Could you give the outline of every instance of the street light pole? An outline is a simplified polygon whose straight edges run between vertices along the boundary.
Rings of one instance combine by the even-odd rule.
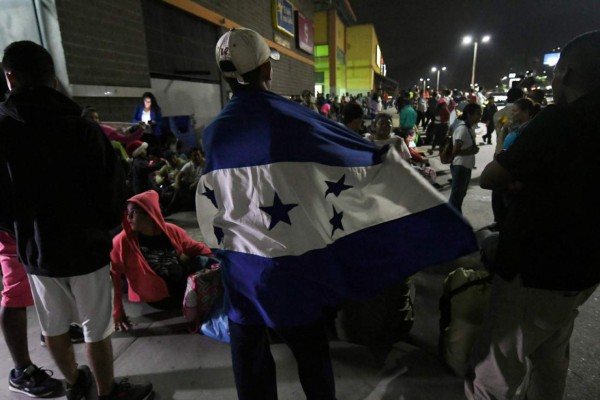
[[[427,91],[426,90],[426,82],[431,80],[429,79],[431,78],[420,78],[419,80],[423,82],[423,92]]]
[[[445,71],[446,69],[446,67],[445,66],[440,69],[439,69],[436,67],[432,67],[431,71],[433,72],[437,72],[436,91],[437,92],[439,93],[439,89],[440,73],[441,71]]]
[[[474,51],[472,69],[471,86],[471,90],[475,88],[475,77],[476,61],[478,45],[478,43],[476,40],[474,43]]]
[[[473,62],[472,64],[471,89],[475,89],[475,80],[476,62],[477,56],[478,42],[477,40],[473,42],[474,44]],[[471,36],[465,36],[463,39],[463,44],[469,44],[473,41]],[[490,39],[490,35],[486,35],[481,38],[481,42],[484,43],[489,42]]]

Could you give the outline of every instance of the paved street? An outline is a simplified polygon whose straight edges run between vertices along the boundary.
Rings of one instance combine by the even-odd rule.
[[[456,267],[480,267],[478,255],[474,254],[444,265],[434,266],[416,275],[415,322],[409,342],[398,342],[391,351],[382,353],[363,347],[340,342],[331,342],[331,348],[339,400],[463,400],[462,380],[446,370],[436,357],[439,317],[438,302],[444,277]],[[235,396],[229,351],[229,346],[196,333],[189,333],[187,323],[176,313],[161,312],[144,305],[127,303],[126,308],[136,325],[131,333],[118,333],[114,335],[115,372],[118,377],[128,376],[132,382],[153,381],[157,394],[154,399],[233,400]],[[581,309],[572,340],[571,362],[566,399],[573,400],[596,400],[600,398],[600,350],[597,343],[600,333],[600,290]],[[478,177],[483,168],[492,158],[493,146],[482,146],[477,158],[477,168],[474,172],[471,187],[465,200],[464,213],[476,232],[492,222],[489,191],[478,188]],[[297,376],[294,360],[286,346],[278,344],[272,346],[276,361],[279,386],[279,398],[283,400],[299,400],[304,398]],[[32,360],[40,366],[54,370],[56,377],[63,378],[52,362],[46,348],[40,346],[38,322],[34,310],[30,307],[28,332]],[[176,213],[169,220],[182,226],[196,238],[200,238],[194,212]],[[438,172],[438,182],[444,195],[449,196],[448,167],[440,164],[435,156],[430,162]],[[7,377],[13,363],[3,343],[0,347],[0,364]],[[12,394],[5,385],[0,391],[0,399],[25,399],[24,395]],[[75,345],[78,360],[85,364],[84,344]],[[403,375],[398,367],[403,364],[409,368]],[[395,114],[395,127],[399,123]]]

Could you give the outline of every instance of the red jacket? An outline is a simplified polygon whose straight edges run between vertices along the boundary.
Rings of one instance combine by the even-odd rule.
[[[125,145],[130,143],[141,138],[144,132],[144,128],[140,126],[134,132],[129,135],[126,135],[122,133],[108,125],[100,124],[100,126],[107,138],[112,141],[117,141]]]
[[[133,232],[127,219],[124,215],[122,223],[123,229],[113,240],[113,249],[111,253],[111,271],[114,287],[114,303],[113,318],[124,317],[121,286],[121,278],[124,274],[129,286],[128,297],[131,302],[154,302],[167,298],[169,294],[165,281],[155,273],[142,255],[137,238],[137,234]],[[173,224],[165,222],[160,210],[158,195],[155,191],[150,190],[132,197],[127,201],[134,203],[151,215],[154,220],[169,238],[178,255],[184,254],[190,257],[195,257],[201,255],[212,255],[211,250],[206,245],[191,238],[185,230]]]

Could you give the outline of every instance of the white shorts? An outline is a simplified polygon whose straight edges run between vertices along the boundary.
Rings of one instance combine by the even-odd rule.
[[[69,325],[74,322],[82,325],[85,342],[92,343],[100,341],[111,335],[114,330],[112,317],[113,301],[113,285],[110,273],[110,266],[108,265],[96,271],[85,275],[58,278],[34,275],[28,275],[42,332],[46,336],[56,336],[64,334],[69,331]]]

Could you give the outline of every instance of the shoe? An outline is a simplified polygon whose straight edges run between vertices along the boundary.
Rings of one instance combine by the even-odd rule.
[[[84,341],[84,336],[82,327],[76,324],[71,324],[68,332],[70,336],[72,344],[73,343],[80,343]],[[40,336],[40,345],[44,347],[46,346],[45,339],[45,337],[42,333]]]
[[[71,324],[69,328],[69,334],[72,343],[82,343],[84,340],[83,328],[80,326],[76,324]]]
[[[133,384],[129,383],[128,379],[122,379],[119,383],[115,383],[115,386],[112,392],[109,396],[102,396],[102,399],[113,400],[148,400],[153,398],[153,387],[151,383],[137,384]]]
[[[76,400],[87,399],[91,391],[94,386],[94,380],[91,372],[88,366],[83,365],[78,367],[79,375],[76,382],[72,385],[68,383],[66,385],[66,398],[69,400]]]
[[[11,370],[9,376],[9,390],[15,392],[27,395],[27,396],[36,398],[49,396],[62,390],[62,384],[59,380],[52,378],[52,371],[46,370],[39,368],[33,364],[25,369],[21,375],[17,378],[15,369]]]

